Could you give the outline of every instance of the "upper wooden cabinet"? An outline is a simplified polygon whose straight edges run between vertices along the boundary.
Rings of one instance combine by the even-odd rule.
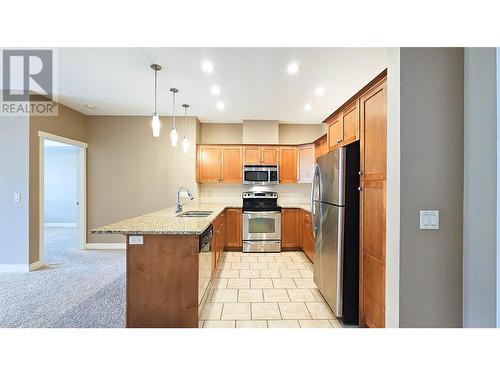
[[[220,146],[214,145],[199,145],[197,155],[197,182],[221,182],[221,151]]]
[[[307,145],[298,147],[298,176],[297,183],[311,183],[313,178],[315,157],[314,156],[314,145]]]
[[[261,148],[262,147],[253,145],[251,146],[243,146],[243,155],[244,164],[261,164]]]
[[[375,180],[386,179],[386,162],[387,116],[387,90],[386,81],[385,79],[366,92],[360,99],[360,125],[362,134],[360,147],[361,155],[360,163],[362,179],[367,180]]]
[[[342,134],[342,138],[341,145],[343,146],[354,142],[359,140],[359,109],[358,100],[356,100],[344,109],[340,115],[341,121]]]
[[[314,141],[314,151],[315,161],[321,156],[327,153],[328,151],[327,134],[326,134]]]
[[[327,132],[328,142],[328,150],[330,151],[335,149],[338,148],[340,143],[342,139],[341,122],[340,116],[337,115],[328,122],[328,128]]]
[[[262,164],[269,165],[278,165],[279,161],[279,147],[275,146],[262,146],[261,149],[261,158]]]
[[[293,146],[283,146],[279,148],[279,173],[280,183],[297,183],[297,147]]]
[[[222,163],[222,167],[221,182],[232,183],[242,183],[242,146],[221,146]]]
[[[275,146],[264,146],[252,145],[250,146],[243,146],[243,155],[244,164],[264,164],[269,165],[278,164],[279,156],[279,147]]]
[[[232,183],[242,183],[242,147],[240,146],[198,145],[197,160],[197,181],[207,183],[217,183],[221,182]]]
[[[327,121],[328,127],[328,151],[331,151],[341,146],[344,146],[359,140],[360,136],[359,115],[359,99],[356,99],[345,107],[343,110]]]

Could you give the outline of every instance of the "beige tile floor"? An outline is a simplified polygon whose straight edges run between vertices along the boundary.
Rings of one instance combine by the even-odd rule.
[[[249,254],[238,252],[226,252],[221,260],[207,297],[207,301],[200,314],[200,327],[209,328],[340,328],[341,326],[324,300],[313,281],[313,266],[306,256],[301,252],[292,251],[273,254]]]

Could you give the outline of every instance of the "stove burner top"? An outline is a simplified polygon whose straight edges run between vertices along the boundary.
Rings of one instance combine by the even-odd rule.
[[[281,207],[277,205],[278,195],[276,192],[267,192],[251,191],[249,192],[245,192],[242,194],[243,200],[243,211],[249,212],[248,211],[252,212],[259,211],[257,212],[268,211],[281,211]]]

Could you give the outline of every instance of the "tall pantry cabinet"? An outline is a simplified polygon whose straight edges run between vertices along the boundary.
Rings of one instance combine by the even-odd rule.
[[[360,99],[360,199],[360,325],[370,327],[385,327],[385,286],[386,264],[386,171],[387,149],[386,145],[387,133],[387,91],[386,76],[363,94]]]

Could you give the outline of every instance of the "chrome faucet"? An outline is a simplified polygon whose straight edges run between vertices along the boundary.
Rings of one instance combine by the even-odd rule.
[[[181,191],[186,191],[191,201],[192,199],[193,201],[194,197],[190,191],[190,190],[182,186],[178,188],[177,193],[177,200],[176,205],[175,214],[180,214],[182,211],[183,204],[180,203],[180,195]]]

